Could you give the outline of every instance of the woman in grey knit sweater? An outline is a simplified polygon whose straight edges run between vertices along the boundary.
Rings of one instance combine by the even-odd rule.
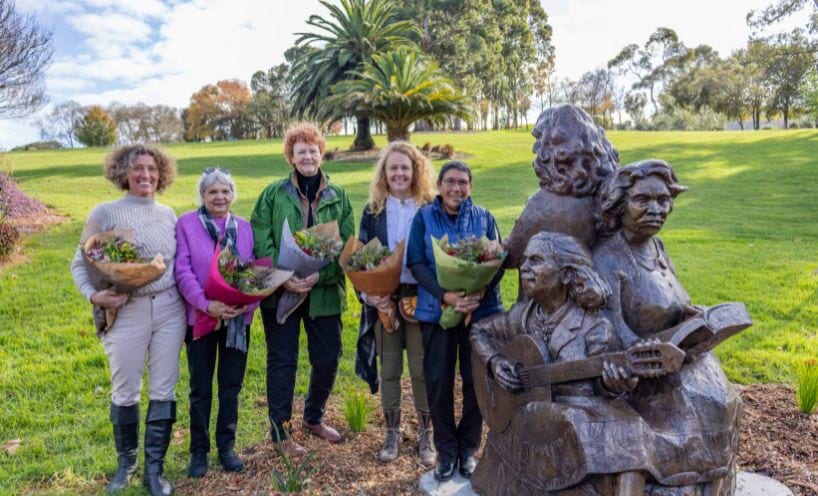
[[[170,495],[173,487],[163,478],[163,462],[176,416],[175,387],[179,374],[179,358],[186,328],[184,303],[177,291],[174,278],[174,260],[176,252],[175,228],[176,216],[171,208],[157,203],[155,195],[171,184],[176,174],[176,166],[172,159],[156,148],[140,145],[130,145],[119,148],[107,157],[104,169],[106,178],[126,193],[122,199],[97,205],[91,212],[86,222],[81,241],[99,232],[122,228],[132,228],[141,256],[150,258],[161,253],[167,268],[161,278],[136,290],[129,295],[93,286],[79,248],[71,265],[73,278],[84,297],[94,305],[117,310],[117,317],[110,329],[100,337],[108,358],[112,385],[111,419],[119,462],[118,470],[107,485],[111,492],[127,487],[137,465],[138,432],[140,391],[146,356],[149,360],[149,400],[145,430],[145,465],[143,481],[150,495]]]

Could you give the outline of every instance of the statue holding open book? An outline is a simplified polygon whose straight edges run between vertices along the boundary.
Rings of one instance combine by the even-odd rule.
[[[753,324],[742,303],[727,303],[708,308],[692,305],[657,234],[671,211],[674,198],[684,190],[667,162],[652,160],[617,168],[605,178],[596,194],[597,241],[591,251],[586,242],[565,233],[542,231],[528,241],[520,268],[520,290],[527,297],[504,313],[475,323],[471,338],[474,350],[475,382],[479,405],[490,431],[484,453],[471,481],[474,488],[483,495],[590,495],[715,496],[732,495],[735,489],[735,467],[741,399],[724,374],[712,350],[718,343]]]

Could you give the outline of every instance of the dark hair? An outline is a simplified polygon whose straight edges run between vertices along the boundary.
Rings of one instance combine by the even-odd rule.
[[[452,160],[447,162],[442,166],[437,179],[437,183],[440,184],[442,180],[446,173],[450,170],[457,170],[463,172],[467,174],[469,179],[469,183],[473,182],[472,181],[472,172],[470,168],[466,163],[456,160]]]
[[[643,161],[629,164],[614,171],[604,182],[600,188],[598,196],[599,207],[597,217],[597,229],[603,236],[610,236],[620,228],[622,212],[627,191],[634,185],[637,180],[650,176],[657,176],[666,184],[672,199],[676,197],[688,188],[680,184],[670,164],[664,161],[656,159],[651,159]]]
[[[604,307],[611,294],[610,286],[593,268],[592,256],[584,244],[572,236],[557,232],[543,231],[534,235],[528,242],[529,247],[532,243],[544,243],[543,255],[552,257],[560,269],[562,281],[568,289],[569,297],[581,307],[587,310],[596,310]]]
[[[536,140],[532,150],[536,155],[533,165],[535,172],[540,180],[540,185],[557,194],[581,197],[594,195],[602,179],[610,173],[619,165],[619,154],[608,140],[602,127],[598,126],[588,114],[580,108],[568,104],[550,108],[541,113],[532,132]],[[572,181],[570,176],[559,171],[556,162],[560,157],[582,152],[592,155],[594,159],[585,172],[585,176]]]

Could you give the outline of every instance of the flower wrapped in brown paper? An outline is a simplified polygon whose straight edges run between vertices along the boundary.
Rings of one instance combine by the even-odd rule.
[[[82,254],[89,277],[95,288],[99,290],[112,289],[118,293],[128,294],[141,287],[151,283],[161,278],[167,267],[161,254],[156,254],[152,259],[134,262],[116,262],[93,256],[94,252],[99,252],[100,246],[123,241],[133,245],[135,236],[133,229],[115,229],[97,233],[89,236],[82,245]],[[116,317],[116,310],[106,309],[95,305],[93,310],[97,332],[101,334],[110,329]]]
[[[381,242],[375,238],[364,244],[352,235],[348,240],[339,258],[339,263],[357,291],[376,296],[384,296],[392,294],[399,287],[405,248],[405,241],[399,242],[392,253],[373,268],[368,270],[353,270],[350,266],[350,260],[354,254],[366,249],[374,251],[383,250]],[[379,319],[386,330],[390,332],[394,330],[397,313],[397,308],[393,301],[388,312],[378,311]]]

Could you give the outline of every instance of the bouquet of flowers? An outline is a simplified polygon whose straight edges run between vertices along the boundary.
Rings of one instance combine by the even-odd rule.
[[[397,288],[400,282],[405,245],[403,240],[396,245],[394,252],[383,246],[376,237],[364,245],[355,236],[350,236],[339,259],[339,263],[355,288],[360,292],[372,295],[381,296],[392,294]],[[387,331],[394,331],[397,312],[397,308],[393,302],[388,312],[378,311],[379,319]]]
[[[115,229],[94,234],[87,238],[81,249],[86,268],[92,283],[99,290],[110,288],[119,293],[130,293],[138,288],[156,281],[164,274],[166,267],[162,255],[157,253],[151,260],[141,256],[134,240],[135,235],[132,229]],[[110,329],[116,317],[117,311],[96,306],[93,311],[95,323],[98,333],[103,333]]]
[[[500,268],[507,255],[498,241],[489,239],[485,237],[479,238],[472,236],[455,243],[449,243],[448,234],[439,240],[432,238],[432,242],[438,282],[445,291],[464,291],[468,294],[479,291],[488,284]],[[444,329],[453,327],[464,319],[465,315],[444,304],[442,315],[439,322]]]
[[[336,220],[316,225],[293,234],[286,218],[282,229],[278,263],[279,268],[291,271],[299,278],[304,278],[330,264],[339,254],[343,245]],[[307,293],[293,293],[285,290],[277,302],[276,320],[282,325],[287,318],[307,298]]]
[[[268,257],[248,262],[242,261],[227,248],[220,250],[217,245],[204,285],[205,296],[209,299],[216,300],[232,306],[255,304],[270,295],[292,276],[292,271],[283,270],[272,267],[272,260]],[[193,338],[197,339],[220,327],[222,323],[217,319],[203,312],[198,312],[193,328]],[[243,317],[239,324],[243,327]],[[230,341],[230,334],[237,335],[229,332],[228,341]]]

